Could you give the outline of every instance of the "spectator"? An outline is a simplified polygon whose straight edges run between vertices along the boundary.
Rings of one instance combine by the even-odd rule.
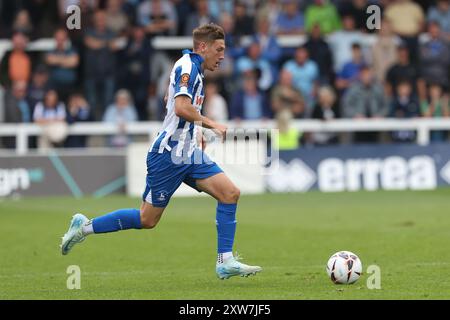
[[[27,83],[24,81],[17,81],[12,83],[11,90],[6,91],[4,98],[4,123],[27,123],[31,122],[32,118],[32,110],[30,105],[26,98],[27,87]],[[16,144],[15,137],[3,137],[3,143],[6,148],[15,148]]]
[[[390,117],[398,118],[402,119],[418,117],[420,114],[420,107],[418,101],[414,95],[410,82],[406,80],[404,80],[397,85],[395,97],[391,104]],[[393,141],[398,142],[413,142],[416,136],[415,131],[407,130],[400,131],[396,131],[392,132],[392,137]]]
[[[267,16],[261,16],[257,21],[257,28],[255,36],[256,41],[259,43],[261,50],[262,54],[262,58],[270,62],[274,66],[274,68],[278,74],[278,64],[281,57],[281,49],[275,36],[270,30],[270,26],[269,21]]]
[[[372,46],[372,63],[375,74],[375,76],[380,83],[383,83],[385,79],[387,70],[396,62],[397,56],[397,46],[399,41],[395,35],[391,31],[390,25],[388,21],[383,21],[381,27],[378,32],[378,36],[375,42]]]
[[[311,115],[316,89],[318,84],[319,72],[318,66],[314,61],[310,60],[308,51],[306,47],[300,47],[296,50],[294,59],[287,61],[283,67],[283,69],[289,71],[292,75],[292,83],[295,88],[300,91],[305,101],[305,117],[309,118]]]
[[[38,142],[38,147],[43,150],[53,147],[60,147],[67,136],[67,133],[66,112],[64,103],[59,100],[58,94],[54,89],[50,89],[46,93],[42,102],[38,102],[33,113],[33,121],[41,126],[42,132]]]
[[[147,91],[148,86],[150,83],[150,61],[152,54],[152,48],[150,42],[146,36],[144,28],[141,26],[134,26],[132,32],[125,49],[120,52],[121,70],[120,74],[119,87],[128,89],[131,93],[136,104],[137,111],[140,120],[147,120],[148,118],[146,107]]]
[[[95,119],[100,119],[104,109],[111,101],[113,96],[115,83],[115,75],[116,64],[115,53],[119,48],[118,44],[115,40],[115,34],[106,27],[106,16],[104,11],[99,10],[95,12],[94,21],[94,28],[87,31],[84,40],[86,48],[85,53],[85,70],[84,74],[85,78],[85,88],[86,96],[92,109]]]
[[[83,95],[79,93],[75,93],[70,96],[68,100],[68,104],[67,123],[72,124],[82,122],[90,121],[90,107]],[[72,136],[68,136],[65,142],[65,147],[70,148],[82,148],[86,147],[87,135],[74,135]]]
[[[201,25],[206,24],[213,22],[215,23],[217,21],[210,14],[208,4],[208,0],[197,0],[196,3],[196,11],[190,13],[187,19],[186,25],[184,29],[184,34],[187,36],[191,36],[194,29]]]
[[[270,118],[271,114],[270,109],[269,102],[266,94],[258,89],[256,76],[254,73],[245,74],[243,81],[243,88],[237,91],[233,96],[230,108],[230,118],[237,121],[242,120],[260,120],[266,118]]]
[[[332,87],[328,86],[321,86],[318,91],[318,100],[313,110],[312,114],[312,118],[315,119],[328,121],[329,120],[333,120],[339,117],[339,109],[336,102],[336,95]],[[338,143],[338,135],[333,132],[313,132],[311,136],[312,143],[316,145],[323,145],[334,144]]]
[[[353,83],[358,80],[359,75],[362,68],[364,67],[365,63],[363,58],[362,53],[361,47],[359,43],[354,43],[352,46],[352,60],[344,64],[342,70],[338,73],[336,81],[336,88],[343,94],[347,88]]]
[[[16,32],[18,32],[22,33],[28,37],[29,38],[31,38],[34,33],[33,30],[33,25],[30,18],[29,12],[25,9],[21,9],[16,15],[12,26],[12,34]]]
[[[253,41],[247,50],[247,55],[244,56],[238,59],[235,65],[236,71],[239,75],[251,73],[257,69],[259,75],[258,82],[258,88],[261,90],[266,91],[270,89],[274,82],[274,75],[276,71],[274,69],[271,65],[270,62],[262,57],[261,48],[258,42]]]
[[[303,33],[304,29],[304,18],[298,7],[298,4],[296,0],[282,0],[282,10],[279,14],[275,22],[275,30],[276,34],[281,35],[299,35]]]
[[[366,0],[352,0],[350,1],[342,1],[339,12],[341,16],[345,16],[349,15],[353,17],[355,24],[356,29],[363,32],[368,32],[366,24],[369,14],[367,13],[368,1]],[[382,6],[381,1],[378,1],[377,5]]]
[[[332,3],[327,0],[314,0],[314,3],[308,6],[305,13],[306,27],[307,32],[311,32],[314,25],[319,24],[321,30],[324,34],[328,34],[340,29],[341,29],[341,23],[339,15],[336,8],[333,3]]]
[[[282,70],[280,73],[280,78],[278,84],[272,89],[271,96],[271,100],[272,110],[275,115],[283,109],[289,109],[293,117],[298,118],[302,118],[304,114],[305,104],[304,100],[300,92],[293,87],[292,83],[292,74],[286,70]]]
[[[26,97],[27,89],[27,83],[23,81],[17,81],[12,83],[12,90],[6,92],[5,97],[5,123],[27,123],[31,122],[32,109]]]
[[[47,68],[43,65],[39,65],[33,73],[31,83],[29,87],[27,98],[31,106],[35,106],[39,102],[43,101],[45,94],[49,88],[49,74]]]
[[[125,130],[128,123],[133,122],[138,120],[137,114],[133,105],[130,93],[126,89],[121,89],[116,93],[115,98],[115,102],[108,107],[102,120],[107,123],[112,123],[118,126],[118,133],[109,139],[109,145],[113,147],[124,147],[130,142],[130,138],[127,135]]]
[[[349,15],[342,18],[343,29],[335,32],[328,37],[330,47],[333,54],[334,67],[334,71],[337,72],[341,70],[344,64],[352,59],[352,45],[355,43],[364,43],[363,35],[360,31],[355,29],[355,23],[352,16]]]
[[[56,49],[46,54],[45,60],[50,69],[50,85],[57,90],[62,100],[65,100],[73,89],[77,80],[77,73],[76,69],[79,64],[79,56],[76,50],[72,48],[69,42],[67,31],[63,28],[58,28],[54,34],[54,39],[56,43]]]
[[[436,118],[449,117],[450,113],[448,97],[443,95],[441,84],[434,82],[429,84],[428,89],[428,99],[421,101],[421,113],[423,117],[432,118]],[[431,142],[439,142],[445,140],[446,136],[446,132],[433,130],[430,134],[430,138]]]
[[[231,15],[233,12],[234,4],[234,0],[223,0],[219,1],[215,0],[208,0],[209,13],[215,20],[219,20],[222,14],[227,14]]]
[[[334,78],[333,63],[333,58],[332,53],[328,44],[323,38],[319,24],[315,24],[312,28],[311,32],[305,46],[307,48],[312,60],[316,63],[319,69],[319,82],[322,84],[328,84],[333,83]]]
[[[238,37],[245,35],[251,35],[255,33],[254,28],[254,20],[252,16],[247,13],[247,7],[245,3],[241,1],[236,1],[234,8],[234,35]]]
[[[144,0],[139,6],[137,10],[137,18],[140,25],[145,27],[146,33],[151,36],[164,35],[174,35],[177,30],[177,23],[178,23],[176,11],[171,2],[167,0]]]
[[[276,34],[277,30],[275,29],[276,21],[281,11],[281,5],[279,0],[262,0],[260,6],[257,11],[257,19],[260,20],[262,16],[263,17],[267,20],[270,27],[270,33],[272,33]]]
[[[107,0],[106,9],[106,24],[107,28],[116,34],[121,35],[127,30],[129,22],[126,14],[122,9],[122,7],[124,0]]]
[[[342,113],[345,118],[358,119],[376,118],[385,117],[389,111],[382,87],[374,78],[373,73],[370,67],[366,66],[360,71],[360,81],[353,83],[349,88],[343,98],[342,105]],[[372,132],[363,132],[355,134],[356,142],[375,142],[377,139],[377,134]]]
[[[15,32],[12,37],[12,51],[5,54],[0,64],[0,69],[1,83],[5,88],[9,85],[14,82],[20,82],[22,81],[27,82],[30,80],[32,67],[32,63],[31,59],[29,55],[25,50],[27,46],[28,42],[28,38],[23,33],[19,32]]]
[[[427,21],[429,22],[436,21],[440,26],[443,37],[450,41],[450,0],[437,0],[436,5],[429,8],[427,16]]]
[[[409,51],[407,46],[401,43],[397,49],[397,62],[392,66],[388,70],[386,76],[385,88],[388,96],[393,96],[394,90],[402,80],[407,80],[410,84],[414,94],[417,92],[416,88],[416,84],[418,76],[416,66],[411,63],[409,57]]]
[[[295,150],[299,148],[301,144],[302,133],[298,129],[291,127],[292,115],[290,109],[282,109],[275,115],[276,121],[276,130],[272,132],[271,140],[272,148],[276,150]]]
[[[393,32],[402,37],[409,49],[412,61],[417,62],[418,40],[418,35],[423,28],[425,19],[424,18],[424,14],[422,8],[416,3],[410,0],[395,0],[387,5],[383,16],[390,22]]]
[[[215,121],[228,121],[228,108],[226,100],[219,93],[217,84],[214,82],[207,82],[205,90],[205,100],[204,107],[203,111],[205,116]]]
[[[419,75],[420,79],[419,84],[419,94],[421,99],[424,100],[424,91],[425,83],[433,82],[437,82],[446,89],[449,85],[450,52],[448,43],[441,37],[439,24],[435,22],[429,22],[428,29],[429,40],[420,45],[420,64]]]

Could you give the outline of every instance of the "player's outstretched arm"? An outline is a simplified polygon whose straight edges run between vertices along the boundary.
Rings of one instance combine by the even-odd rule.
[[[226,133],[227,128],[226,126],[218,123],[198,113],[197,109],[192,105],[191,100],[189,96],[182,95],[175,98],[175,114],[179,117],[189,122],[194,122],[199,123],[202,127],[215,130],[224,138]]]

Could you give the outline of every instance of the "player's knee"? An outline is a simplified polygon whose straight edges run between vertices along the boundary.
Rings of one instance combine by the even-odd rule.
[[[141,217],[141,227],[144,229],[151,229],[155,228],[158,222],[152,219],[142,219]]]
[[[150,217],[143,212],[141,210],[141,228],[146,229],[151,229],[155,228],[158,222],[157,220],[151,217]]]
[[[236,188],[238,187],[233,187],[225,192],[224,198],[222,202],[225,203],[237,203],[239,199],[240,195],[240,189]]]

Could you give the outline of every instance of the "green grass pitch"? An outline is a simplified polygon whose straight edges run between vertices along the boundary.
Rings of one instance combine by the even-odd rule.
[[[247,263],[261,265],[264,271],[255,277],[244,278],[236,277],[222,281],[217,279],[215,273],[216,245],[215,200],[208,198],[173,198],[159,225],[153,230],[132,230],[110,234],[90,236],[67,256],[62,256],[59,249],[60,239],[66,231],[72,214],[79,211],[91,217],[124,207],[136,207],[140,200],[117,196],[99,199],[43,198],[0,201],[0,299],[450,299],[450,189],[424,192],[367,192],[328,194],[315,192],[306,194],[269,194],[258,196],[243,196],[238,207],[238,223],[235,247]],[[356,284],[350,285],[335,285],[327,278],[325,266],[329,256],[340,249],[356,252],[362,260],[364,273]],[[81,268],[81,290],[67,290],[67,267],[76,264]],[[366,285],[368,279],[367,266],[377,264],[381,269],[381,289],[368,289]]]

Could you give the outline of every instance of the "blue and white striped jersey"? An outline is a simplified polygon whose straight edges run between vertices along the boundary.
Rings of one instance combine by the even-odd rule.
[[[197,145],[198,126],[183,119],[178,117],[175,113],[175,98],[180,95],[190,96],[192,104],[200,114],[204,98],[203,81],[204,76],[201,69],[201,65],[203,58],[199,55],[189,50],[182,50],[183,55],[175,64],[170,75],[170,82],[168,90],[168,97],[166,106],[167,112],[162,129],[151,146],[150,151],[161,153],[165,150],[171,151],[175,148],[177,156],[186,155],[191,156]]]

